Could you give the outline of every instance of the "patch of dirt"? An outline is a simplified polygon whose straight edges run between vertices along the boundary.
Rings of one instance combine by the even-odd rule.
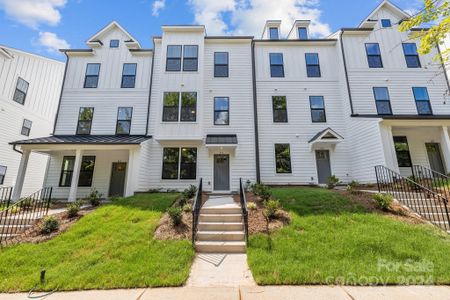
[[[179,226],[174,226],[172,222],[168,213],[164,213],[160,220],[158,225],[154,233],[154,239],[159,240],[175,240],[190,239],[192,235],[192,212],[183,212],[182,218],[182,222]]]

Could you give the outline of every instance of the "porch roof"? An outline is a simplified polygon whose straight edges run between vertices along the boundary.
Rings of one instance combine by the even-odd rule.
[[[125,135],[121,136],[111,135],[57,135],[53,136],[45,137],[23,140],[15,141],[8,144],[15,145],[26,145],[59,144],[80,144],[78,145],[87,144],[115,145],[139,144],[151,138],[151,136],[139,135]]]
[[[237,135],[207,135],[205,144],[208,145],[234,145],[238,144]]]
[[[308,143],[312,143],[325,140],[331,141],[329,140],[337,141],[335,140],[339,141],[344,139],[342,136],[337,133],[332,129],[328,127],[328,128],[325,129],[319,132],[313,137],[310,139]]]

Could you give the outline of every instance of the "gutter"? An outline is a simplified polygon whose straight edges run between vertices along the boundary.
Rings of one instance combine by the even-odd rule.
[[[347,89],[349,100],[350,107],[351,111],[351,115],[354,115],[354,111],[353,104],[352,96],[350,88],[349,78],[348,75],[347,64],[345,54],[343,39],[343,34],[345,30],[343,29],[342,28],[340,35],[339,34],[340,38],[339,37],[340,42],[342,55],[344,67],[345,76],[346,80]]]
[[[21,155],[24,153],[16,148],[17,144],[13,144],[13,151],[14,151],[21,154]]]
[[[253,93],[254,117],[255,143],[255,147],[256,169],[256,178],[258,184],[261,180],[260,175],[260,166],[259,143],[258,121],[257,104],[257,92],[256,79],[255,56],[255,43],[253,40],[251,44],[252,66],[252,75]]]
[[[151,72],[150,81],[149,92],[148,101],[147,114],[146,129],[145,134],[147,137],[149,128],[150,108],[151,101],[152,89],[153,75],[154,67],[155,49],[155,43],[153,39],[152,61]]]
[[[62,98],[64,88],[66,77],[68,66],[69,61],[69,57],[66,52],[62,52],[65,54],[66,58],[65,70],[64,71],[63,80],[61,88],[59,100],[56,114],[53,128],[53,132],[52,134],[54,135],[56,130],[56,126],[59,114]]]

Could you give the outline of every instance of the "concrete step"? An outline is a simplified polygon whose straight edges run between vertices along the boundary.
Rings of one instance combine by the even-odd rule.
[[[198,252],[209,253],[246,253],[246,246],[245,242],[241,241],[198,241],[195,243],[195,247]]]
[[[242,209],[239,207],[202,207],[200,211],[200,214],[240,214],[242,213]]]
[[[0,234],[6,233],[13,234],[22,232],[31,227],[31,225],[0,225]]]
[[[241,222],[199,222],[198,225],[198,231],[239,231],[244,230],[244,224]]]
[[[242,214],[200,214],[199,219],[200,222],[241,222],[242,220]]]
[[[244,241],[245,239],[245,235],[244,231],[198,231],[197,234],[197,240],[200,241]]]

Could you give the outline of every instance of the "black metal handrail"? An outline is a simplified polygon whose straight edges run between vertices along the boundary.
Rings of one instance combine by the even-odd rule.
[[[447,198],[427,187],[417,182],[405,177],[398,173],[384,166],[375,166],[375,170],[379,192],[382,192],[390,194],[401,203],[409,208],[434,225],[450,233],[450,217],[448,207],[448,202]]]
[[[22,198],[12,204],[6,209],[0,212],[0,244],[8,239],[12,234],[17,232],[16,227],[28,225],[33,221],[39,219],[48,214],[48,211],[51,199],[52,191],[52,187],[45,187],[27,197]]]
[[[450,191],[449,187],[450,183],[450,177],[446,175],[421,165],[413,165],[413,172],[414,180],[426,186],[430,189],[444,197],[448,200],[450,196]]]
[[[248,245],[248,211],[246,197],[245,190],[243,186],[242,178],[240,178],[240,204],[242,209],[242,213],[244,221],[245,239],[247,247]]]
[[[9,207],[11,199],[12,191],[13,191],[13,187],[0,187],[0,211],[1,211]]]
[[[197,231],[199,216],[202,204],[202,192],[203,194],[202,187],[202,178],[200,178],[199,185],[198,185],[196,193],[192,207],[192,236],[192,245],[195,246],[195,242],[197,233]]]

